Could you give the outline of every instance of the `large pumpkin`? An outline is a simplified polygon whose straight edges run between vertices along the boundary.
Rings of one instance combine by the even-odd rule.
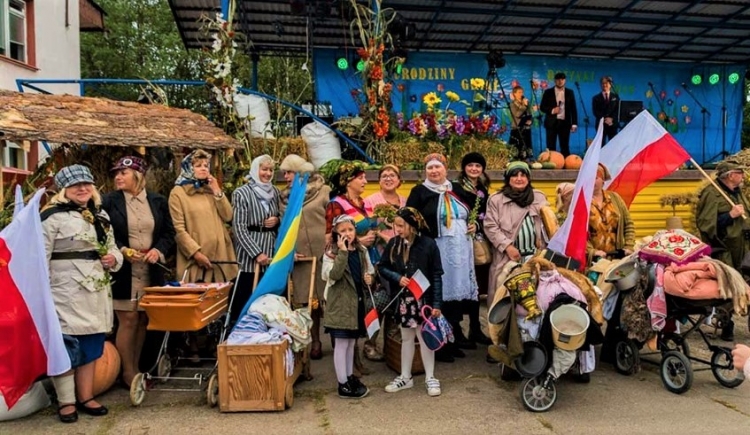
[[[95,369],[93,387],[93,392],[94,396],[98,396],[113,386],[120,372],[121,366],[121,359],[115,346],[110,341],[105,341],[104,350],[102,356],[95,361]]]
[[[538,160],[543,163],[548,162],[554,163],[557,169],[562,169],[565,163],[565,159],[561,153],[556,151],[550,151],[548,150],[541,153]]]
[[[566,169],[571,169],[576,170],[580,169],[580,168],[582,164],[582,160],[580,156],[572,154],[565,158],[564,167]]]

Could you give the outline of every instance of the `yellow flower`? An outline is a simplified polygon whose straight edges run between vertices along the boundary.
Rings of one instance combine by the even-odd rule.
[[[688,113],[689,109],[690,108],[686,105],[684,105],[681,107],[681,111],[684,113]]]
[[[470,81],[471,88],[474,90],[479,90],[484,89],[485,85],[485,80],[481,78],[471,78]]]
[[[460,97],[456,93],[451,91],[447,91],[445,95],[451,102],[454,102],[459,101]]]
[[[430,92],[424,96],[423,101],[425,104],[431,107],[437,104],[440,104],[442,101],[437,95],[435,92]]]

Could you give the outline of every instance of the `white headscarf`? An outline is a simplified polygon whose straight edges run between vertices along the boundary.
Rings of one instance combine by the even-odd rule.
[[[268,204],[272,201],[276,200],[276,194],[272,182],[261,182],[259,174],[261,164],[265,164],[269,163],[273,165],[273,159],[268,155],[262,155],[257,157],[252,161],[249,174],[246,178],[250,181],[250,185],[254,192],[259,198],[265,207],[268,208]]]
[[[432,191],[441,195],[448,191],[452,190],[452,183],[446,178],[442,184],[437,184],[431,181],[427,178],[424,179],[423,185]],[[427,162],[425,166],[425,171],[432,163],[437,163],[446,166],[440,160],[436,159],[432,159]]]

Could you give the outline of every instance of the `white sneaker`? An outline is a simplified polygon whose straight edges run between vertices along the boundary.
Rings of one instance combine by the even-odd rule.
[[[412,388],[414,384],[413,383],[413,379],[411,378],[406,379],[401,376],[398,376],[390,383],[385,387],[385,391],[389,393],[393,393],[405,389]]]
[[[426,383],[427,392],[429,396],[433,397],[441,395],[440,381],[433,377],[425,380],[425,385]]]

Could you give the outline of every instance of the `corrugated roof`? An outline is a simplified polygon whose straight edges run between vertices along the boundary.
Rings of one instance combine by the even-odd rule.
[[[416,35],[406,43],[407,50],[433,50],[465,52],[485,52],[496,48],[508,54],[539,54],[565,56],[592,56],[619,59],[643,59],[711,63],[750,63],[750,1],[744,0],[526,0],[508,1],[486,0],[458,1],[436,0],[383,0],[382,7],[394,10],[415,26]],[[299,0],[306,5],[302,14],[294,15],[289,0],[273,0],[261,1],[239,0],[236,20],[242,33],[246,34],[259,52],[302,51],[306,49],[308,21],[312,30],[312,46],[317,47],[339,48],[351,45],[350,25],[343,18],[348,0]],[[203,14],[214,14],[220,10],[220,0],[168,0],[187,48],[197,48],[208,44],[201,33],[196,19]]]

